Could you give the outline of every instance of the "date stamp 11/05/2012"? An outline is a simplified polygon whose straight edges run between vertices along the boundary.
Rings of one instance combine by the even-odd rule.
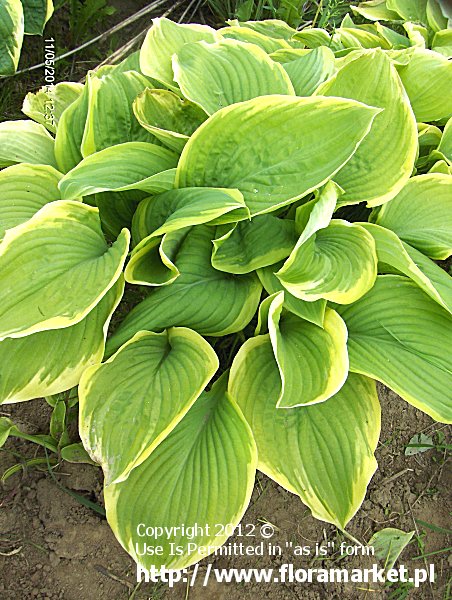
[[[45,101],[44,112],[46,121],[51,125],[55,127],[55,106],[54,93],[56,77],[55,76],[55,40],[52,36],[44,40],[44,84],[43,86],[47,94],[47,100]]]

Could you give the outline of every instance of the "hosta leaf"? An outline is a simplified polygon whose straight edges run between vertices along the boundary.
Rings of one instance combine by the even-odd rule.
[[[435,154],[431,155],[432,151],[438,148],[442,137],[442,131],[436,126],[419,123],[418,126],[418,134],[419,156],[416,165],[418,169],[421,166],[430,164],[435,159],[435,155],[439,157],[441,156],[435,152]]]
[[[88,157],[66,174],[60,183],[60,190],[63,198],[84,196],[107,191],[123,191],[135,189],[157,193],[161,191],[161,180],[162,176],[166,177],[166,173],[177,165],[177,155],[157,145],[144,142],[129,142],[109,147]],[[158,186],[154,184],[155,176],[157,176]],[[167,180],[171,183],[172,173]]]
[[[214,247],[212,255],[212,264],[217,270],[238,274],[248,273],[260,268],[273,264],[289,255],[296,243],[297,238],[293,221],[279,218],[269,214],[253,217],[250,221],[242,221],[236,224],[220,237],[213,241]]]
[[[432,44],[432,50],[441,54],[447,58],[452,58],[452,32],[449,28],[436,33],[433,39]]]
[[[185,147],[178,165],[176,187],[204,186],[236,188],[241,191],[252,214],[260,214],[274,210],[295,200],[322,185],[338,171],[351,157],[367,134],[379,109],[371,108],[355,101],[334,98],[297,98],[286,96],[266,96],[227,107],[217,112],[194,133]]]
[[[426,10],[427,0],[386,0],[387,5],[390,10],[396,12],[406,21],[413,21],[423,23],[427,23],[427,19]]]
[[[433,51],[421,49],[416,49],[412,54],[411,59],[407,65],[402,65],[398,67],[400,77],[408,95],[415,115],[418,122],[429,122],[449,117],[452,113],[452,96],[450,92],[452,85],[452,63],[445,57]]]
[[[437,174],[427,174],[411,178],[395,198],[372,213],[371,220],[377,224],[393,231],[404,241],[413,246],[434,260],[441,260],[447,258],[452,252],[452,179],[449,175]]]
[[[322,327],[326,308],[326,300],[323,299],[312,302],[307,302],[294,296],[284,288],[280,281],[275,274],[282,266],[284,262],[280,262],[272,266],[257,270],[258,276],[266,292],[271,295],[284,290],[284,308],[303,319]]]
[[[339,200],[340,204],[354,204],[365,201],[371,206],[382,204],[392,198],[401,189],[412,173],[417,149],[417,129],[412,110],[401,85],[396,69],[384,52],[379,49],[367,52],[348,63],[334,76],[317,89],[316,94],[351,98],[384,109],[375,119],[371,130],[349,162],[333,178],[346,192]],[[386,140],[389,127],[391,131],[391,144]]]
[[[0,241],[4,234],[5,230],[16,226],[26,221],[45,205],[49,202],[60,199],[58,184],[62,175],[51,166],[26,164],[26,163],[14,165],[0,171]]]
[[[322,298],[342,304],[348,304],[355,301],[367,292],[374,284],[377,273],[377,263],[374,244],[370,235],[358,224],[336,219],[325,228],[319,230],[307,239],[297,243],[296,247],[277,274],[284,287],[293,295],[304,300],[317,300]]]
[[[327,47],[323,46],[309,51],[305,54],[305,50],[289,50],[291,51],[280,50],[272,54],[271,58],[281,64],[290,78],[297,96],[309,96],[314,93],[317,87],[332,75],[335,65],[335,60],[333,52]]]
[[[122,296],[124,285],[122,277],[92,310],[77,324],[61,329],[43,331],[17,339],[8,338],[0,342],[0,402],[11,403],[23,401],[59,393],[64,391],[78,384],[81,376],[87,367],[102,361],[108,326],[112,315]]]
[[[303,300],[312,301],[323,299],[346,304],[353,302],[367,292],[374,284],[377,273],[377,260],[374,241],[369,233],[357,224],[337,219],[329,221],[335,208],[338,191],[334,184],[329,183],[318,200],[314,200],[298,208],[296,219],[300,227],[306,222],[304,229],[293,251],[277,274],[281,283],[292,295]]]
[[[393,46],[384,37],[379,34],[374,25],[367,25],[362,27],[358,26],[346,27],[342,26],[335,30],[333,37],[335,41],[340,43],[345,48],[363,48],[368,49],[382,47],[380,48],[389,49]]]
[[[246,27],[234,26],[225,27],[218,30],[218,33],[222,38],[235,40],[246,43],[254,44],[269,54],[279,49],[287,49],[292,47],[288,41],[280,38],[278,39],[270,37],[258,31]]]
[[[388,27],[383,26],[380,22],[375,23],[375,28],[378,33],[380,37],[384,38],[389,43],[391,48],[398,49],[407,48],[411,46],[410,40],[404,35],[398,33],[392,29]]]
[[[198,334],[186,328],[173,328],[160,334],[144,331],[138,333],[104,364],[92,367],[85,372],[79,387],[80,409],[80,436],[92,459],[101,464],[107,485],[125,480],[133,469],[142,463],[183,417],[215,373],[218,367],[218,360],[213,348]]]
[[[0,48],[0,75],[4,76],[11,75],[16,71],[20,56],[24,33],[24,25],[23,6],[21,0],[3,0],[0,6],[0,38],[2,41]]]
[[[438,32],[441,30],[447,30],[448,26],[448,20],[444,13],[440,4],[438,0],[427,0],[426,10],[427,22],[429,26],[434,32]]]
[[[164,285],[172,282],[180,273],[173,263],[171,257],[176,256],[182,238],[171,236],[170,233],[192,226],[219,220],[232,221],[236,219],[249,217],[249,212],[239,191],[210,188],[183,188],[169,191],[158,196],[145,199],[138,208],[134,217],[134,240],[139,242],[133,250],[131,258],[125,271],[126,281],[146,285]]]
[[[340,43],[332,43],[332,39],[328,32],[324,29],[320,28],[315,28],[307,27],[302,30],[297,32],[292,38],[301,42],[307,47],[313,49],[321,46],[325,46],[330,47],[334,51],[341,47]]]
[[[263,50],[255,45],[228,39],[212,44],[201,42],[184,45],[173,60],[174,76],[184,96],[201,107],[210,115],[226,106],[258,97],[271,94],[294,95],[294,90],[288,75],[280,65],[269,58]]]
[[[54,149],[54,140],[45,128],[41,125],[32,121],[22,120],[16,121],[5,121],[0,123],[0,168],[18,163],[24,163],[49,165],[56,168]]]
[[[263,21],[240,21],[236,19],[227,20],[227,23],[231,26],[236,26],[252,30],[271,38],[276,39],[283,39],[289,42],[296,32],[296,30],[283,20],[275,19],[267,19]]]
[[[128,264],[125,271],[125,277],[127,282],[139,285],[158,286],[171,284],[181,273],[174,263],[181,246],[187,234],[189,227],[166,234],[161,237],[154,237],[150,236],[143,241],[134,251]]]
[[[334,310],[326,309],[322,328],[302,319],[291,313],[282,313],[284,296],[281,291],[275,297],[268,309],[268,328],[281,379],[281,389],[276,406],[280,408],[288,408],[322,402],[334,395],[343,385],[348,373],[347,332],[344,322]]]
[[[140,242],[150,235],[154,237],[189,226],[205,223],[215,220],[215,223],[222,222],[226,223],[250,217],[249,212],[244,203],[243,197],[238,190],[213,188],[183,188],[168,191],[157,196],[147,198],[140,203],[134,216],[132,231],[134,243]]]
[[[207,118],[206,114],[200,107],[168,90],[152,89],[147,89],[138,96],[133,104],[133,111],[140,125],[150,132],[166,146],[175,152],[180,153],[191,135]]]
[[[61,172],[66,173],[76,166],[82,159],[81,147],[88,113],[89,91],[88,86],[85,85],[79,97],[64,110],[60,117],[55,138],[55,156],[58,167]]]
[[[54,8],[52,0],[21,0],[23,5],[24,13],[24,28],[25,34],[38,35],[42,35],[45,25],[52,15]]]
[[[400,240],[396,234],[389,230],[371,223],[360,224],[374,237],[379,263],[383,263],[379,268],[379,272],[386,272],[387,266],[395,268],[397,272],[402,273],[414,281],[433,299],[452,314],[452,278],[441,268],[419,251]]]
[[[173,79],[172,58],[186,43],[200,41],[215,42],[218,36],[215,30],[205,25],[188,24],[181,24],[175,23],[165,18],[153,19],[153,25],[148,32],[141,49],[140,58],[140,63],[141,71],[146,75],[151,77],[174,89],[178,89]]]
[[[428,172],[432,174],[436,173],[448,175],[452,175],[452,167],[444,160],[440,160],[436,162],[435,162]]]
[[[223,335],[240,331],[249,323],[256,311],[262,288],[255,274],[236,276],[220,272],[211,266],[212,237],[213,229],[206,225],[198,225],[188,233],[173,262],[181,274],[171,285],[157,288],[151,291],[148,296],[129,313],[110,339],[108,353],[111,354],[140,330],[160,330],[173,326],[189,327],[203,335]]]
[[[448,312],[431,299],[412,280],[395,275],[384,275],[378,277],[375,285],[370,292],[353,305],[337,307],[338,311],[345,321],[349,332],[348,346],[351,370],[377,379],[392,389],[409,403],[441,422],[452,423],[452,405],[449,398],[452,385],[452,375],[447,351],[452,334],[452,320]]]
[[[0,248],[0,339],[7,337],[21,337],[43,330],[64,328],[79,322],[90,312],[119,278],[128,251],[129,237],[128,231],[124,230],[116,242],[110,248],[106,243],[100,225],[97,209],[78,202],[58,201],[46,205],[28,221],[6,232]]]
[[[386,0],[370,0],[365,2],[361,2],[356,6],[352,6],[351,8],[353,12],[359,14],[368,20],[377,21],[393,21],[399,19],[399,14],[393,10],[388,9]]]
[[[30,118],[43,125],[51,132],[55,134],[61,116],[65,109],[78,99],[83,91],[84,87],[81,83],[61,82],[51,87],[43,86],[37,93],[29,92],[25,97],[22,108],[22,112]]]
[[[134,71],[122,72],[113,71],[101,77],[88,74],[87,82],[88,92],[88,106],[87,117],[81,147],[83,158],[111,146],[128,142],[150,142],[155,141],[154,137],[142,127],[133,114],[133,101],[149,84],[149,79]]]
[[[422,49],[426,49],[429,39],[429,33],[427,28],[422,25],[416,23],[410,22],[406,22],[402,24],[407,34],[409,40],[412,47]]]
[[[374,381],[355,374],[350,374],[345,384],[338,393],[327,401],[319,404],[289,409],[276,409],[276,403],[281,385],[278,371],[268,335],[250,339],[242,347],[235,359],[231,370],[229,388],[231,394],[237,401],[251,427],[258,449],[258,468],[289,491],[298,495],[311,510],[315,517],[334,524],[343,529],[356,512],[364,498],[367,486],[377,466],[374,454],[380,431],[380,411]]]
[[[452,116],[448,121],[443,131],[442,137],[437,150],[441,157],[444,157],[450,166],[452,163]]]
[[[240,521],[248,505],[253,488],[257,458],[253,436],[243,416],[226,391],[225,377],[216,382],[209,393],[203,393],[182,420],[142,464],[133,470],[126,481],[106,487],[104,493],[108,521],[121,545],[145,568],[164,566],[171,569],[181,569],[197,562],[203,557],[201,547],[209,546],[209,554],[223,544]],[[138,536],[137,528],[141,522],[150,527],[172,527],[171,533],[158,539]],[[143,555],[143,541],[148,547],[163,546],[163,554]],[[182,530],[188,527],[196,527],[197,534],[191,540]],[[182,553],[178,555],[170,550],[176,546],[181,547]],[[220,531],[219,525],[229,525]]]

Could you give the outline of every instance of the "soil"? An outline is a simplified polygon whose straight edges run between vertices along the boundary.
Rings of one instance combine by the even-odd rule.
[[[403,553],[401,562],[411,569],[425,566],[420,554],[437,553],[427,557],[426,563],[434,563],[437,580],[434,584],[411,590],[395,584],[390,588],[353,584],[221,584],[188,588],[180,583],[171,590],[161,584],[136,584],[136,566],[115,539],[105,519],[86,507],[56,484],[45,468],[26,469],[8,478],[0,491],[0,598],[7,600],[133,600],[213,600],[258,599],[349,600],[365,598],[402,600],[406,598],[447,600],[450,596],[452,557],[450,553],[451,540],[445,533],[425,526],[419,522],[450,530],[451,506],[450,502],[451,474],[446,456],[440,449],[405,457],[404,451],[412,436],[422,431],[429,435],[441,431],[448,440],[449,430],[409,405],[383,386],[378,386],[383,414],[381,441],[376,453],[380,467],[370,484],[364,505],[348,526],[348,532],[363,543],[368,542],[373,533],[385,527],[392,527],[415,532],[413,540]],[[204,573],[209,563],[216,567],[278,568],[282,563],[294,563],[296,567],[368,567],[374,560],[368,557],[341,558],[339,551],[331,551],[325,560],[314,556],[295,558],[285,547],[286,543],[314,547],[316,543],[329,542],[337,547],[345,538],[335,527],[312,518],[309,511],[299,499],[259,473],[250,506],[241,523],[255,525],[257,529],[267,520],[276,528],[271,543],[283,547],[283,556],[243,557],[211,557],[200,563],[200,572]],[[102,473],[97,467],[64,463],[56,469],[55,476],[61,486],[102,505]],[[124,31],[115,41],[78,55],[76,60],[60,63],[57,72],[58,80],[80,78],[106,54],[140,31],[145,25],[141,22]],[[1,408],[0,415],[10,416],[21,429],[29,433],[47,433],[51,409],[43,399]],[[19,107],[26,92],[41,86],[42,72],[33,72],[4,82],[1,91],[7,97],[0,119],[20,118]],[[0,453],[0,475],[9,467],[28,458],[43,456],[42,449],[28,442],[10,438]],[[40,62],[43,44],[40,38],[28,37],[25,42],[21,68]],[[132,2],[112,2],[119,10],[101,29],[111,25],[146,5],[146,0]],[[65,39],[68,34],[65,14],[52,20],[45,34]],[[257,536],[250,543],[256,544],[263,539]],[[90,31],[94,35],[99,24],[94,24]],[[237,537],[230,540],[240,542],[244,538]]]
[[[450,530],[450,502],[451,474],[446,456],[438,449],[406,457],[404,451],[412,436],[422,431],[429,435],[440,430],[447,435],[447,427],[433,422],[429,417],[407,404],[391,391],[378,386],[383,415],[382,432],[376,455],[380,466],[370,485],[362,508],[348,526],[348,532],[362,542],[368,542],[373,533],[385,527],[394,527],[407,531],[415,531],[415,537],[403,553],[401,561],[409,569],[424,567],[424,561],[415,556],[437,552],[425,560],[435,565],[437,580],[432,586],[425,584],[417,590],[362,584],[211,584],[206,588],[196,585],[187,591],[186,584],[178,584],[171,590],[161,584],[144,583],[137,587],[135,564],[117,543],[106,521],[58,487],[46,471],[30,470],[12,476],[5,482],[0,501],[0,597],[9,600],[23,599],[54,600],[124,600],[131,598],[138,600],[203,600],[256,599],[351,600],[357,598],[417,598],[421,600],[447,599],[452,555],[445,551],[452,544],[445,533],[429,529],[418,521]],[[259,526],[267,520],[276,528],[271,543],[283,547],[283,556],[243,557],[210,557],[200,563],[200,573],[204,572],[209,562],[218,568],[236,567],[243,568],[279,567],[283,563],[294,563],[296,568],[318,567],[353,568],[369,567],[376,560],[371,557],[341,557],[338,550],[331,551],[325,560],[314,556],[293,558],[285,543],[314,547],[317,542],[334,542],[336,549],[345,538],[335,527],[314,519],[300,500],[259,473],[250,506],[241,523]],[[102,474],[96,466],[63,463],[55,475],[62,486],[102,504]],[[2,414],[8,414],[24,430],[30,433],[47,432],[50,409],[42,399],[2,408]],[[17,462],[17,456],[30,457],[43,453],[28,442],[10,438],[0,456],[0,473]],[[258,536],[249,542],[254,545],[263,540]],[[244,538],[237,537],[230,540],[240,542]]]

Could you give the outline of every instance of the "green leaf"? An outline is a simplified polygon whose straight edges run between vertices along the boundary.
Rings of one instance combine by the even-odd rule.
[[[318,88],[316,94],[349,98],[384,109],[381,113],[377,115],[370,131],[349,162],[335,175],[334,179],[346,192],[339,200],[339,204],[354,204],[365,201],[370,206],[375,206],[388,201],[397,194],[412,174],[417,150],[417,129],[414,117],[394,65],[381,49],[368,51],[345,65],[338,73]],[[388,144],[388,129],[391,129],[391,143]]]
[[[386,0],[387,5],[390,10],[398,13],[403,20],[409,21],[413,21],[426,24],[427,20],[426,10],[427,0]]]
[[[191,135],[208,117],[200,107],[168,90],[152,89],[147,89],[136,98],[133,104],[133,110],[136,118],[142,127],[154,135],[157,139],[174,152],[180,153]]]
[[[63,198],[79,197],[107,191],[122,191],[138,189],[152,193],[161,191],[161,179],[167,175],[167,171],[177,166],[177,155],[157,145],[144,142],[128,142],[106,148],[84,159],[63,178],[60,183],[60,189]],[[170,173],[167,181],[171,182],[172,178]]]
[[[79,385],[80,417],[80,435],[85,448],[93,460],[102,465],[107,485],[125,480],[133,469],[143,462],[184,416],[218,369],[218,359],[213,349],[200,335],[189,329],[181,328],[172,328],[160,334],[144,331],[138,333],[104,364],[92,367],[85,372]]]
[[[81,147],[83,138],[88,111],[89,92],[88,85],[85,85],[79,97],[66,108],[62,113],[59,120],[55,138],[55,156],[58,167],[61,172],[66,173],[76,166],[82,159]]]
[[[278,278],[275,273],[282,267],[283,263],[282,261],[272,266],[257,270],[257,274],[266,292],[271,295],[284,290],[284,308],[303,319],[322,327],[323,327],[324,318],[326,306],[326,300],[322,299],[312,302],[307,302],[296,297],[291,294],[285,289]]]
[[[186,43],[200,41],[215,42],[218,38],[216,31],[208,26],[192,24],[188,25],[175,23],[165,18],[153,19],[153,25],[148,32],[141,49],[140,62],[141,71],[146,75],[151,77],[173,89],[177,89],[173,79],[172,58]]]
[[[238,190],[225,190],[210,188],[183,188],[169,191],[163,194],[145,199],[140,204],[134,216],[134,240],[139,242],[135,247],[125,271],[126,280],[131,283],[146,285],[165,285],[173,282],[179,274],[170,257],[176,256],[185,234],[175,236],[171,234],[185,228],[209,222],[233,221],[238,218],[249,218],[249,211],[244,203],[243,197]]]
[[[4,445],[10,435],[12,436],[29,441],[42,446],[54,452],[57,452],[57,445],[50,435],[33,435],[27,434],[18,429],[18,427],[8,418],[4,417],[0,417],[0,448]]]
[[[9,418],[5,417],[0,417],[0,448],[3,447],[7,440],[9,436],[11,430],[14,426],[14,424]]]
[[[334,395],[342,386],[346,380],[348,371],[347,332],[344,322],[333,309],[326,309],[322,328],[301,319],[294,314],[282,312],[284,295],[281,291],[274,298],[268,309],[268,330],[281,377],[281,391],[276,404],[276,408],[290,408],[322,402]]]
[[[450,29],[446,29],[438,32],[434,35],[432,42],[432,50],[441,54],[449,59],[452,57],[452,32]]]
[[[452,252],[452,180],[449,175],[437,174],[427,174],[411,178],[395,198],[372,213],[371,220],[375,223],[393,231],[404,241],[435,260],[446,259]]]
[[[339,41],[333,41],[330,35],[325,29],[312,27],[307,27],[302,30],[297,32],[293,37],[293,39],[301,42],[308,48],[312,48],[312,49],[323,46],[329,47],[334,51],[342,47]]]
[[[392,46],[385,37],[381,36],[374,25],[365,25],[361,26],[357,25],[353,25],[352,27],[347,27],[341,26],[340,28],[336,29],[333,35],[333,40],[340,43],[346,49],[353,48],[351,49],[358,48],[370,49],[380,47],[384,49],[390,49]]]
[[[396,12],[388,8],[386,0],[370,0],[366,2],[361,2],[356,6],[350,6],[353,12],[360,15],[369,20],[376,21],[393,21],[399,19],[399,14]]]
[[[54,149],[54,140],[48,132],[43,126],[32,121],[22,120],[16,121],[5,121],[0,123],[0,168],[12,165],[16,163],[25,163],[49,165],[56,168]]]
[[[452,422],[452,406],[449,399],[452,380],[448,350],[452,333],[452,320],[448,312],[431,299],[412,280],[395,275],[378,276],[376,283],[370,292],[353,305],[336,307],[347,324],[349,335],[348,347],[351,370],[377,379],[392,389],[409,403],[431,416],[435,420],[448,423]]]
[[[81,152],[84,158],[111,146],[128,142],[155,142],[154,136],[144,129],[137,120],[134,115],[132,106],[135,98],[149,86],[149,79],[134,71],[122,72],[113,71],[101,77],[88,74],[87,82],[88,92],[88,108],[85,128],[81,145]]]
[[[441,30],[447,30],[448,26],[448,20],[444,13],[440,4],[438,0],[427,0],[426,10],[427,22],[429,26],[434,32],[438,32]]]
[[[425,49],[427,47],[429,39],[429,33],[426,27],[422,25],[416,23],[410,22],[406,22],[402,24],[407,34],[409,40],[412,47],[421,49]]]
[[[452,165],[452,116],[448,121],[443,131],[442,137],[438,147],[438,158],[445,158],[449,165]]]
[[[61,329],[52,329],[17,338],[8,338],[0,341],[0,403],[15,403],[60,393],[78,384],[81,376],[87,367],[100,363],[103,357],[108,326],[112,315],[122,297],[124,285],[122,276],[120,279],[93,309],[77,324]]]
[[[273,354],[269,335],[250,339],[242,347],[235,359],[231,369],[229,391],[237,401],[251,427],[258,449],[258,468],[290,492],[297,494],[310,509],[315,517],[334,524],[343,529],[356,512],[364,498],[367,486],[377,466],[374,454],[380,431],[380,410],[374,381],[351,373],[345,384],[338,393],[327,401],[319,404],[288,409],[277,409],[276,404],[281,386],[278,370]]]
[[[439,53],[423,49],[415,49],[408,64],[399,66],[398,69],[400,77],[405,88],[415,115],[418,122],[429,122],[449,117],[452,113],[452,96],[450,92],[452,85],[452,63]]]
[[[220,38],[236,40],[242,42],[256,45],[268,54],[272,53],[279,49],[287,49],[292,47],[290,43],[283,39],[276,39],[254,30],[247,27],[234,26],[225,27],[218,30]]]
[[[345,304],[353,302],[366,293],[374,284],[377,273],[377,260],[374,242],[371,235],[358,224],[336,219],[329,221],[335,208],[338,191],[334,183],[329,183],[319,198],[297,208],[296,220],[302,232],[297,244],[277,275],[284,288],[297,298],[308,301],[324,299]]]
[[[24,26],[25,34],[34,35],[42,35],[45,25],[52,15],[54,10],[54,8],[52,0],[21,0],[22,2],[24,13]]]
[[[144,300],[130,311],[108,342],[108,354],[110,355],[140,330],[158,331],[173,326],[189,327],[202,335],[217,336],[237,332],[244,328],[250,321],[256,312],[262,288],[255,274],[236,276],[218,271],[211,266],[212,237],[213,229],[206,225],[199,225],[188,232],[173,261],[180,274],[172,284],[152,290]]]
[[[411,437],[408,444],[405,449],[404,456],[411,456],[429,451],[435,448],[435,444],[433,438],[422,433],[418,433]]]
[[[404,549],[409,543],[414,535],[414,531],[407,533],[395,528],[385,528],[375,533],[368,542],[368,546],[373,546],[375,555],[379,560],[383,561],[385,570],[390,570],[392,568]]]
[[[227,107],[214,114],[194,133],[185,147],[178,165],[176,187],[206,186],[236,188],[241,191],[250,210],[255,215],[272,211],[302,197],[325,183],[349,160],[367,134],[379,109],[371,108],[351,100],[332,98],[297,98],[286,96],[266,96]]]
[[[83,92],[84,86],[79,83],[61,82],[51,87],[47,86],[42,87],[37,93],[29,92],[25,97],[22,108],[22,112],[30,118],[46,127],[52,133],[56,132],[60,118],[65,109],[78,99]]]
[[[248,29],[250,29],[273,39],[283,39],[287,41],[291,40],[296,31],[293,27],[289,26],[286,21],[277,19],[268,19],[261,21],[251,21],[247,20],[245,22],[234,19],[226,22],[231,26],[236,26]]]
[[[97,465],[91,459],[81,443],[74,443],[61,448],[60,453],[63,460],[67,462],[81,464],[79,463],[86,464]]]
[[[58,201],[46,205],[28,221],[6,232],[0,247],[0,339],[7,337],[23,337],[42,330],[64,328],[79,322],[95,307],[120,276],[129,246],[129,233],[125,229],[111,248],[107,244],[101,230],[97,209],[78,202]]]
[[[182,569],[195,563],[207,554],[211,554],[225,542],[241,519],[248,505],[253,488],[257,458],[255,444],[250,429],[241,413],[226,391],[226,379],[222,376],[208,393],[203,393],[182,420],[142,464],[133,470],[126,481],[106,487],[104,493],[108,521],[120,543],[140,565],[147,568],[164,566],[168,569]],[[143,536],[139,523],[145,523],[147,527],[169,527],[168,533],[158,538]],[[164,547],[161,554],[143,555],[144,542],[149,548]],[[193,540],[184,533],[187,527],[194,528]],[[180,555],[171,551],[176,545],[182,549]]]
[[[314,93],[318,86],[330,77],[334,71],[335,63],[334,53],[326,46],[322,46],[306,52],[305,50],[281,50],[277,51],[271,55],[272,59],[282,64],[292,83],[297,96],[309,96]]]
[[[269,214],[253,217],[250,221],[242,221],[229,228],[227,232],[217,239],[213,240],[214,248],[212,255],[212,264],[217,270],[238,274],[248,273],[260,268],[273,264],[289,255],[296,243],[297,238],[293,221],[279,218]]]
[[[24,24],[23,7],[20,0],[3,0],[0,5],[0,38],[2,41],[0,48],[0,76],[6,76],[14,74],[18,66],[24,33]]]
[[[207,114],[211,115],[226,106],[258,97],[272,94],[295,95],[291,81],[282,66],[274,62],[260,47],[230,39],[226,39],[213,44],[198,42],[184,45],[173,60],[174,76],[184,96],[201,107]]]
[[[51,166],[27,164],[23,163],[14,165],[0,171],[0,241],[6,230],[25,222],[46,204],[61,198],[58,185],[62,175]]]
[[[400,240],[396,234],[389,230],[371,223],[360,223],[375,239],[377,255],[380,264],[379,272],[391,272],[392,268],[387,271],[387,265],[396,269],[396,274],[402,273],[414,281],[420,288],[452,315],[452,279],[446,272],[423,254]]]
[[[156,237],[186,227],[214,221],[214,223],[227,223],[242,219],[249,218],[249,212],[243,201],[243,197],[238,190],[202,187],[204,188],[191,188],[173,189],[159,195],[144,199],[137,208],[133,221],[132,234],[135,243],[140,242],[149,236]]]
[[[50,423],[50,434],[58,443],[61,437],[66,429],[66,405],[64,401],[59,401],[55,406],[52,412]]]

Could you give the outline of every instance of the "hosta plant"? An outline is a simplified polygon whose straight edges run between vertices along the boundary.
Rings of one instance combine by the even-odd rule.
[[[378,47],[367,48],[359,34],[349,48],[346,35],[331,45],[327,32],[312,30],[300,35],[280,21],[231,25],[219,30],[156,18],[139,53],[120,64],[89,73],[85,85],[71,95],[62,83],[55,137],[42,125],[42,93],[27,98],[27,113],[35,119],[0,123],[0,378],[0,401],[8,403],[52,396],[71,389],[71,411],[78,385],[80,436],[88,455],[104,469],[106,516],[119,542],[140,564],[184,568],[224,543],[247,509],[257,468],[302,499],[316,517],[344,529],[359,507],[377,465],[374,454],[380,432],[380,412],[375,380],[384,383],[408,402],[442,423],[452,422],[452,376],[447,352],[452,333],[452,289],[449,274],[436,263],[450,257],[452,241],[451,113],[452,66],[442,54],[415,46],[393,49],[393,38],[382,27]],[[138,525],[175,527],[165,537],[142,539]],[[194,539],[188,540],[180,526],[202,525]],[[3,438],[18,430],[3,421]],[[154,545],[164,545],[163,553],[152,555]],[[62,454],[71,439],[59,440]],[[142,541],[147,541],[149,553],[143,556]]]

